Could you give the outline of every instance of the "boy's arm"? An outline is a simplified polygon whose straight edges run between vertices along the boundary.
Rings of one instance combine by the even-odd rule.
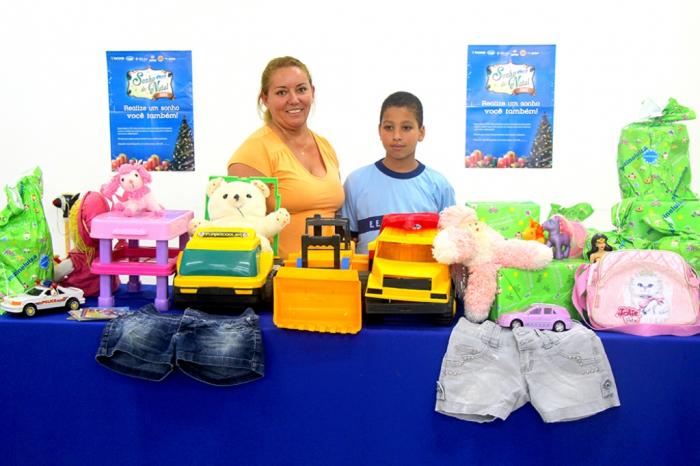
[[[456,205],[455,195],[454,190],[450,183],[444,178],[444,183],[443,188],[441,194],[442,199],[441,200],[441,205],[439,211],[441,211],[446,208],[451,206]]]

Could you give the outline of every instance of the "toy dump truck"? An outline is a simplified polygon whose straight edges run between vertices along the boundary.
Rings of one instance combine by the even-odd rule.
[[[439,217],[437,213],[411,213],[409,214],[390,214],[383,217],[379,235],[369,246],[369,254],[372,264],[365,291],[365,311],[368,317],[390,314],[408,314],[425,316],[437,323],[446,325],[451,323],[456,312],[456,306],[451,278],[448,266],[437,262],[432,255],[432,244],[437,232],[437,226]]]
[[[173,283],[175,304],[184,305],[195,305],[199,307],[207,307],[214,305],[241,307],[252,306],[269,307],[272,296],[273,252],[262,250],[260,239],[252,228],[203,227],[197,230],[177,259],[177,272]]]
[[[273,322],[281,328],[337,333],[357,333],[361,329],[362,315],[362,282],[367,276],[367,256],[354,254],[354,243],[350,238],[348,219],[342,218],[323,218],[317,215],[306,220],[306,234],[302,235],[300,253],[290,255],[274,276],[274,309]]]

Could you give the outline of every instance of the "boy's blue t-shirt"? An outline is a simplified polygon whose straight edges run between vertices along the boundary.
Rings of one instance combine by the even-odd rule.
[[[348,176],[344,184],[345,194],[345,201],[340,214],[349,219],[351,233],[358,238],[356,251],[365,255],[368,251],[367,246],[378,234],[383,216],[392,213],[437,212],[455,204],[454,190],[443,175],[419,162],[417,169],[407,173],[398,173],[388,169],[381,160],[358,169]]]

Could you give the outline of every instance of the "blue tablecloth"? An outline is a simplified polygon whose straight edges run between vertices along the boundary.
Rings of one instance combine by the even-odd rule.
[[[528,403],[505,420],[480,425],[434,413],[435,383],[451,328],[408,325],[366,326],[358,335],[337,335],[276,329],[270,313],[260,313],[266,354],[266,374],[264,379],[240,386],[223,388],[205,385],[176,370],[161,382],[144,381],[120,375],[97,364],[94,359],[104,323],[67,321],[65,312],[43,314],[31,319],[0,315],[0,429],[4,437],[0,446],[0,465],[337,465],[538,464],[700,464],[700,396],[700,337],[639,337],[617,334],[600,334],[616,377],[622,406],[579,421],[546,425]],[[118,294],[116,304],[136,308],[154,298],[155,289],[147,287],[138,295]]]

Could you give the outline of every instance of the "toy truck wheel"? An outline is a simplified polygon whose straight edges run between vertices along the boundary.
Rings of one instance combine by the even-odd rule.
[[[76,310],[80,308],[80,304],[78,300],[74,298],[72,298],[68,300],[66,304],[66,307],[71,310]]]
[[[33,304],[27,304],[23,309],[24,314],[28,317],[32,317],[36,314],[37,310],[36,306]]]
[[[274,292],[273,283],[275,274],[276,276],[277,268],[273,268],[268,275],[265,283],[262,288],[262,293],[261,298],[264,305],[270,305],[269,309],[272,310]]]
[[[366,308],[365,292],[366,290],[369,275],[369,271],[358,271],[358,276],[360,283],[361,290],[360,295],[362,310],[363,314],[365,314]]]
[[[452,322],[456,313],[456,299],[452,293],[449,300],[445,305],[445,312],[439,315],[435,319],[435,323],[442,325],[450,325]]]
[[[512,329],[516,328],[521,327],[523,326],[523,322],[521,320],[517,319],[516,319],[511,322],[510,327]]]
[[[553,326],[553,330],[556,332],[561,332],[565,330],[565,324],[561,321],[556,321]]]

